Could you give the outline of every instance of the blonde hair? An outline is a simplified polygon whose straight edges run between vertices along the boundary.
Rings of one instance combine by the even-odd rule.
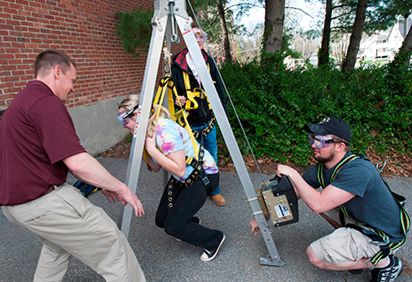
[[[118,109],[123,108],[127,111],[126,112],[130,111],[132,109],[137,105],[138,105],[140,99],[140,95],[134,94],[127,96],[122,102],[118,104]]]
[[[159,109],[159,105],[153,105],[153,106],[150,117],[149,118],[147,132],[147,136],[152,137],[153,137],[156,131],[156,127],[158,123],[158,118],[160,117],[164,117],[169,118],[170,116],[170,112],[165,107],[161,106],[160,105],[160,109]],[[159,113],[157,118],[156,119],[156,114],[158,110],[159,110]]]
[[[160,110],[158,105],[153,105],[151,111],[149,118],[147,131],[147,135],[150,137],[154,137],[153,136],[156,131],[156,127],[158,123],[157,119],[160,117],[164,117],[169,118],[170,116],[170,112],[165,107],[161,106]],[[138,104],[140,99],[140,95],[138,95],[132,94],[125,98],[122,102],[118,104],[118,109],[123,108],[127,111],[129,111],[134,108]],[[159,109],[159,113],[157,118],[156,119],[156,114],[158,109]]]

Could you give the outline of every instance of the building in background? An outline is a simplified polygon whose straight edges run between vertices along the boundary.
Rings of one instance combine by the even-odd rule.
[[[370,36],[364,36],[361,41],[358,56],[357,65],[366,64],[376,64],[376,65],[388,63],[392,61],[402,45],[406,35],[404,33],[405,31],[403,22],[397,21],[395,25],[384,31],[379,31],[375,33]],[[409,30],[412,21],[408,21],[410,22],[408,30]]]

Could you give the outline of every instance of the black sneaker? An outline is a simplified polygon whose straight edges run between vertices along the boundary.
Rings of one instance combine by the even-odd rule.
[[[225,235],[223,235],[223,237],[218,246],[211,249],[204,249],[204,251],[200,258],[202,261],[207,262],[213,260],[216,256],[219,250],[225,239]]]
[[[376,268],[371,271],[372,276],[370,281],[373,282],[390,282],[395,281],[396,278],[399,277],[403,270],[404,266],[402,260],[401,260],[396,257],[392,255],[389,256],[390,260],[390,264],[387,267],[383,268]]]

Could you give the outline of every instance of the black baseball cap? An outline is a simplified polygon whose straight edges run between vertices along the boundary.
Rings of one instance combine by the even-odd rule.
[[[351,138],[351,131],[348,123],[341,119],[332,117],[326,117],[321,121],[317,124],[306,124],[303,129],[307,132],[312,134],[319,135],[327,135],[332,134],[345,140],[350,142]]]

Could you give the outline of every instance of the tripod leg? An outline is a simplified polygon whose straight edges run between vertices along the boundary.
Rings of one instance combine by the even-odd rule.
[[[146,65],[139,104],[140,106],[137,114],[135,128],[133,134],[132,144],[129,159],[126,177],[126,185],[135,193],[137,188],[140,169],[147,128],[147,124],[152,104],[159,64],[168,17],[167,13],[163,13],[158,0],[155,3],[155,12],[152,21],[153,30],[152,31],[151,40]],[[133,208],[129,205],[126,205],[123,209],[123,213],[120,222],[120,228],[126,237],[129,235],[131,220],[133,212]],[[158,17],[163,14],[161,18]]]

